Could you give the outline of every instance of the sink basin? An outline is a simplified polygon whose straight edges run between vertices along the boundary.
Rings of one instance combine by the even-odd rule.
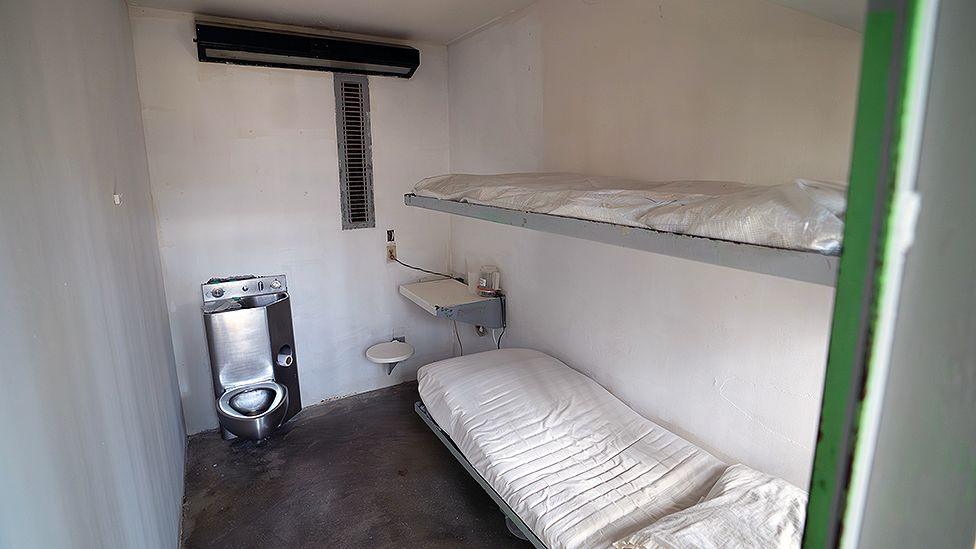
[[[287,298],[289,294],[282,292],[272,294],[268,294],[242,297],[237,300],[240,304],[242,308],[248,308],[265,307]]]

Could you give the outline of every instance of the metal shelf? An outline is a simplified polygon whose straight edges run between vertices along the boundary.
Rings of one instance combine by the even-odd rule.
[[[608,223],[473,204],[418,196],[414,194],[406,194],[403,199],[406,205],[514,226],[619,246],[732,268],[829,286],[834,286],[840,257],[809,252],[768,247],[612,224]]]
[[[453,279],[442,279],[401,285],[399,289],[400,293],[431,314],[437,317],[490,328],[505,328],[505,306],[504,297],[483,297],[469,293],[468,286]]]

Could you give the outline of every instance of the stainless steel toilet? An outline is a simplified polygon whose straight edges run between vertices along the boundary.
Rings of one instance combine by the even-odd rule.
[[[220,423],[227,431],[243,438],[259,440],[264,438],[283,423],[288,405],[288,392],[285,386],[270,381],[235,388],[225,391],[217,401],[217,411]]]
[[[215,396],[215,407],[224,438],[240,437],[256,440],[264,438],[300,411],[301,407],[289,295],[284,275],[258,277],[249,275],[229,278],[214,278],[202,285],[203,299],[203,315],[207,338]]]

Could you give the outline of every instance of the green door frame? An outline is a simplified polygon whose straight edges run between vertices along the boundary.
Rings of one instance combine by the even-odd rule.
[[[873,446],[873,428],[882,393],[887,363],[886,317],[892,311],[889,299],[900,283],[900,227],[914,223],[915,203],[904,199],[906,182],[913,182],[930,56],[938,0],[870,0],[865,27],[860,81],[843,250],[839,270],[819,427],[803,542],[805,549],[855,544],[864,480],[869,472]]]

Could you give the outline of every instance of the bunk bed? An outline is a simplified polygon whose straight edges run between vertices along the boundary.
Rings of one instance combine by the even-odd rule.
[[[597,383],[550,356],[527,349],[505,349],[454,358],[424,366],[418,372],[420,400],[415,407],[418,414],[505,514],[510,530],[540,549],[611,547],[618,549],[697,546],[799,547],[807,493],[786,482],[740,465],[730,465],[633,411]],[[842,185],[806,180],[771,186],[711,181],[648,182],[565,173],[538,174],[447,175],[424,179],[405,198],[406,205],[829,286],[834,285],[843,232],[846,190]]]
[[[527,173],[487,175],[450,174],[423,179],[404,199],[406,205],[579,238],[823,285],[834,285],[841,246],[846,189],[840,184],[799,179],[782,185],[765,186],[715,181],[678,181],[654,183],[627,179],[567,173]]]
[[[415,406],[418,414],[505,513],[511,530],[540,549],[576,549],[614,546],[621,549],[642,549],[655,547],[720,546],[782,547],[799,546],[806,495],[801,489],[742,465],[729,466],[704,450],[636,413],[591,379],[546,354],[528,349],[502,349],[453,358],[423,366],[418,372],[420,401]]]

